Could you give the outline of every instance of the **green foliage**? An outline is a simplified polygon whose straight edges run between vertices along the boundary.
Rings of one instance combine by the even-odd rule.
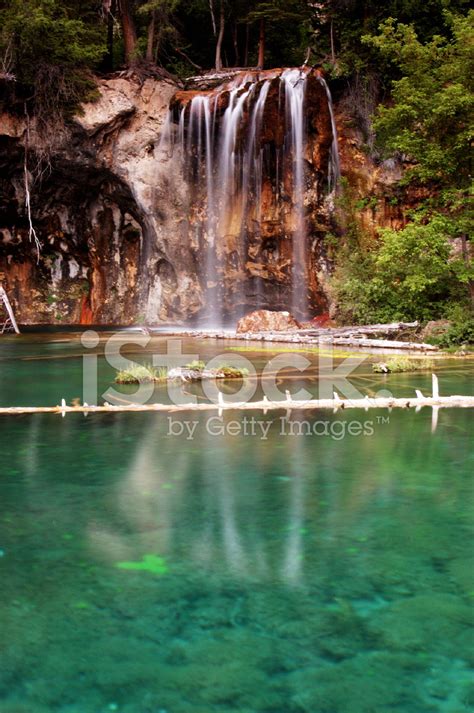
[[[245,368],[237,368],[223,363],[216,368],[209,370],[216,378],[242,378],[248,374],[248,370]],[[195,360],[187,364],[183,368],[203,373],[206,369],[206,362]]]
[[[291,20],[296,21],[300,19],[300,17],[296,10],[297,3],[293,2],[286,2],[283,0],[275,0],[272,2],[257,2],[255,6],[248,14],[245,19],[249,20],[251,22],[256,20],[263,19],[270,21]]]
[[[427,341],[436,345],[444,349],[447,349],[461,345],[474,345],[474,316],[471,310],[466,309],[459,305],[456,305],[449,310],[447,315],[451,322],[447,329],[440,334],[428,337]]]
[[[381,363],[376,363],[372,365],[373,371],[376,373],[403,373],[424,370],[429,370],[433,368],[433,361],[428,359],[415,359],[402,356],[397,356]]]
[[[204,361],[200,360],[193,360],[193,361],[185,365],[185,368],[188,369],[198,371],[202,371],[206,368],[206,364]]]
[[[418,216],[401,231],[387,229],[380,232],[379,242],[369,250],[358,247],[351,250],[343,249],[340,254],[334,284],[342,320],[362,323],[395,320],[429,320],[445,316],[450,305],[463,302],[467,296],[466,284],[470,269],[463,260],[453,257],[449,240],[453,235],[453,221],[438,213],[425,222]]]
[[[168,372],[165,367],[156,368],[151,365],[143,365],[132,362],[124,369],[116,372],[115,382],[121,384],[134,384],[166,381]]]
[[[452,36],[435,36],[424,45],[419,39],[413,26],[398,24],[391,18],[382,24],[379,36],[365,36],[365,42],[377,48],[384,57],[390,60],[403,76],[392,83],[393,105],[379,107],[375,124],[378,140],[388,152],[399,151],[415,164],[407,172],[407,180],[435,181],[447,185],[461,186],[469,182],[471,154],[470,148],[474,131],[473,117],[474,107],[473,80],[474,70],[473,37],[474,11],[467,16],[447,16]]]
[[[441,338],[432,341],[442,348],[447,348],[460,345],[474,345],[474,320],[471,316],[466,319],[467,320],[454,323]]]
[[[92,13],[93,2],[82,3],[80,12],[75,3],[56,0],[14,0],[0,5],[0,55],[4,69],[14,80],[16,95],[32,101],[35,112],[43,117],[45,121],[50,117],[62,117],[76,108],[78,102],[86,97],[94,85],[88,70],[96,66],[105,51],[100,24]]]
[[[247,368],[239,368],[225,364],[221,364],[217,369],[218,374],[223,378],[242,378],[248,375],[249,372]]]

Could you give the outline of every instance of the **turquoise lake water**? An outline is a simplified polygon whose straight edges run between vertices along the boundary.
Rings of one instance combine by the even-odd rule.
[[[473,418],[470,409],[442,410],[433,434],[431,411],[400,411],[292,412],[289,423],[284,412],[227,412],[221,421],[215,414],[132,414],[0,417],[0,713],[232,713],[472,713],[474,706]],[[82,351],[76,336],[28,336],[2,343],[0,404],[54,404],[82,396]],[[387,387],[396,395],[410,395],[420,386],[429,394],[430,374],[374,375],[365,363],[354,374],[354,383],[368,394]],[[472,393],[472,361],[446,360],[436,366],[442,393]],[[222,352],[222,343],[193,344],[204,358]],[[114,372],[100,361],[99,386],[107,388]],[[321,435],[295,435],[304,423]],[[349,436],[350,424],[361,423],[362,434]],[[263,354],[247,354],[261,368]],[[316,388],[317,375],[305,385]]]

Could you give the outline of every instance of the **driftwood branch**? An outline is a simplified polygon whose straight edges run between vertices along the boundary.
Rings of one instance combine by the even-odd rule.
[[[196,63],[181,49],[177,47],[174,47],[174,50],[186,60],[187,62],[200,71],[203,69],[201,66]]]
[[[37,253],[37,260],[39,263],[41,245],[32,221],[30,187],[30,174],[28,168],[28,155],[30,140],[30,134],[29,115],[25,105],[26,126],[24,146],[24,164],[23,162],[24,176],[25,204],[29,228],[29,238],[30,242],[34,242]]]

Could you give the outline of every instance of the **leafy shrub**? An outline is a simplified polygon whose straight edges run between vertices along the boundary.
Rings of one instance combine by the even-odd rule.
[[[218,367],[217,371],[221,374],[223,374],[225,378],[242,378],[248,375],[248,368],[239,368],[225,364],[223,364]]]
[[[462,345],[474,345],[474,317],[471,313],[467,313],[461,309],[452,310],[452,323],[444,333],[438,336],[433,336],[427,339],[429,342],[437,345],[442,348],[446,349],[452,347]]]
[[[185,365],[185,368],[188,369],[198,371],[202,371],[206,368],[206,364],[204,361],[200,360],[193,360],[193,361]]]
[[[166,381],[167,377],[167,369],[163,367],[156,368],[151,365],[142,365],[131,362],[125,369],[118,371],[115,378],[115,382],[121,384],[134,384]]]
[[[417,371],[422,370],[428,370],[432,368],[433,364],[432,360],[426,359],[412,359],[402,356],[396,356],[382,363],[376,363],[372,365],[373,371],[376,373],[400,373]]]
[[[396,320],[416,320],[425,321],[444,317],[452,306],[465,300],[466,286],[471,277],[464,261],[453,257],[450,238],[456,236],[456,229],[451,220],[438,213],[426,222],[420,214],[403,229],[398,231],[390,229],[380,230],[380,241],[367,250],[357,246],[340,252],[333,284],[339,308],[339,316],[343,322],[369,323]]]

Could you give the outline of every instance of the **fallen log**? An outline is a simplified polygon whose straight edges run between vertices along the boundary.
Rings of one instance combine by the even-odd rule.
[[[438,347],[427,343],[407,342],[396,340],[390,340],[363,338],[355,339],[351,337],[335,337],[331,339],[331,343],[335,346],[362,347],[381,349],[389,349],[416,350],[426,352],[433,352],[438,351]]]
[[[181,334],[202,338],[229,339],[246,341],[275,342],[297,344],[306,344],[314,346],[323,345],[343,346],[359,348],[408,350],[412,351],[431,352],[440,351],[437,346],[426,343],[406,341],[399,339],[379,339],[371,338],[372,335],[398,334],[407,330],[413,330],[419,326],[418,321],[412,322],[396,322],[384,324],[380,324],[326,328],[291,329],[283,331],[237,332],[231,330],[211,331],[187,330]]]
[[[451,396],[434,398],[430,397],[376,398],[367,397],[360,399],[328,399],[300,401],[296,400],[241,402],[204,403],[174,404],[156,404],[118,405],[107,404],[100,406],[70,406],[32,407],[0,407],[0,415],[15,415],[41,413],[61,414],[78,413],[164,412],[207,411],[247,410],[251,411],[260,410],[264,411],[293,409],[306,411],[310,410],[329,409],[333,410],[344,409],[362,409],[377,408],[381,409],[434,407],[439,408],[450,408],[454,407],[469,408],[474,408],[474,396],[455,395]]]
[[[10,303],[6,292],[4,288],[0,285],[0,300],[3,304],[8,316],[7,320],[3,326],[2,333],[7,331],[8,325],[12,327],[16,334],[21,334],[19,329]]]
[[[396,322],[384,324],[361,325],[357,325],[337,327],[323,327],[295,330],[298,334],[311,336],[328,335],[336,336],[343,335],[354,335],[352,336],[371,334],[382,334],[399,333],[408,330],[412,330],[419,327],[419,321],[412,322]]]
[[[438,346],[426,343],[410,342],[398,340],[389,340],[365,338],[355,338],[349,336],[329,334],[325,331],[318,335],[302,335],[296,332],[281,332],[243,333],[239,334],[226,332],[186,332],[186,334],[203,338],[229,339],[243,341],[258,341],[266,343],[288,343],[301,345],[324,346],[331,346],[335,347],[344,346],[359,348],[408,350],[412,351],[431,352],[439,351]]]
[[[422,407],[443,408],[474,408],[474,396],[455,395],[449,396],[440,396],[437,376],[432,374],[432,396],[425,397],[420,390],[416,389],[416,397],[366,397],[355,399],[341,398],[335,391],[332,399],[317,399],[297,400],[292,398],[289,391],[285,392],[286,398],[279,401],[271,401],[265,396],[259,401],[234,402],[226,401],[222,391],[218,393],[217,403],[210,402],[202,403],[193,402],[180,404],[138,404],[128,403],[120,405],[105,404],[100,406],[93,406],[88,404],[68,406],[63,398],[61,405],[48,407],[0,407],[0,415],[15,415],[39,413],[61,414],[63,416],[70,413],[111,413],[134,412],[165,412],[170,413],[190,411],[218,411],[221,415],[224,411],[241,410],[252,411],[261,410],[265,415],[268,411],[283,410],[302,410],[306,411],[328,409],[335,411],[342,409],[373,409],[414,408],[419,411]]]

